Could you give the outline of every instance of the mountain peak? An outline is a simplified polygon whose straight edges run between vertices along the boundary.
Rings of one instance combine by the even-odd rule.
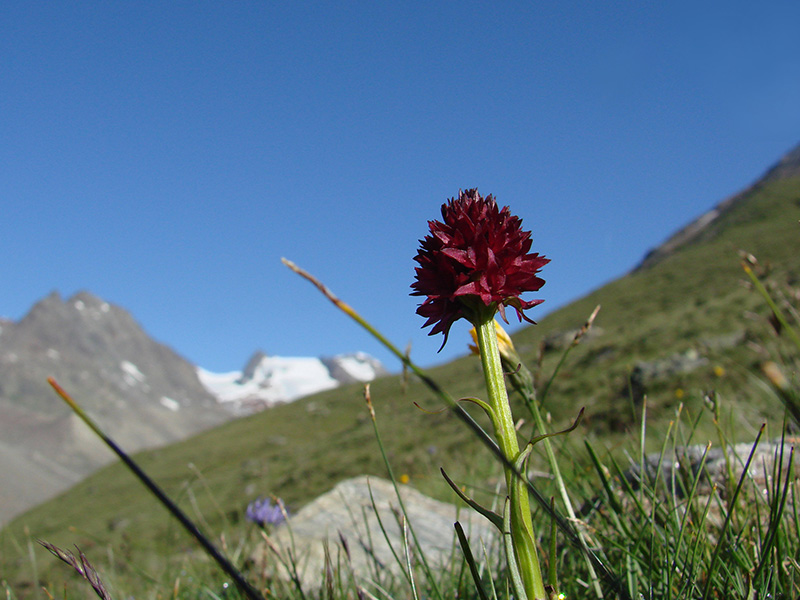
[[[793,177],[800,177],[800,143],[797,146],[787,153],[774,165],[769,169],[761,179],[760,183],[769,180],[783,179]]]
[[[107,313],[110,306],[108,302],[88,291],[82,290],[73,295],[67,300],[67,304],[71,304],[76,309],[80,310],[86,307],[100,309]]]
[[[724,200],[707,212],[673,234],[659,246],[649,251],[634,271],[650,268],[679,249],[688,244],[714,235],[710,226],[726,213],[741,202],[751,196],[752,193],[766,184],[776,181],[800,176],[800,144],[798,144],[765,172],[758,180],[742,191]]]
[[[22,319],[3,321],[0,336],[0,438],[6,445],[0,457],[0,467],[25,464],[27,470],[57,471],[70,474],[65,478],[43,477],[52,484],[19,494],[19,498],[36,497],[57,491],[110,459],[111,453],[85,442],[85,426],[75,426],[68,410],[57,398],[46,381],[53,376],[91,414],[98,420],[111,437],[129,452],[178,440],[229,419],[229,415],[199,381],[194,367],[169,348],[151,338],[127,311],[83,290],[65,300],[55,290],[37,302]],[[6,511],[20,508],[0,497],[0,520],[8,516]]]
[[[37,302],[19,322],[21,327],[55,326],[66,321],[73,321],[80,318],[82,312],[87,311],[82,316],[93,315],[96,319],[100,313],[109,313],[112,305],[87,291],[78,292],[65,301],[58,290],[54,290]],[[121,308],[115,307],[117,313],[131,318],[129,314]]]
[[[56,290],[52,290],[48,295],[35,302],[31,308],[23,317],[19,323],[23,323],[28,320],[38,318],[40,314],[44,313],[47,314],[60,311],[64,304],[60,293]]]
[[[255,351],[248,361],[240,377],[240,383],[251,380],[254,378],[256,371],[259,366],[268,356],[263,350],[260,349]]]
[[[280,403],[290,402],[298,398],[345,384],[371,380],[388,372],[377,359],[362,352],[322,358],[269,356],[260,350],[252,355],[242,372],[214,373],[198,368],[198,376],[208,391],[236,415],[249,414]]]

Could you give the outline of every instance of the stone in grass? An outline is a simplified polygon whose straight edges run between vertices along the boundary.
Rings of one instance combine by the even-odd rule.
[[[288,579],[287,573],[276,556],[275,548],[287,559],[291,548],[303,588],[310,591],[321,588],[325,581],[325,550],[327,546],[333,568],[342,577],[348,572],[347,559],[342,540],[346,543],[353,572],[359,584],[368,584],[376,579],[384,583],[388,577],[401,575],[401,566],[393,555],[379,524],[379,517],[395,552],[404,561],[403,532],[398,523],[400,514],[397,496],[391,482],[377,477],[360,476],[342,482],[304,507],[269,535],[275,550],[263,544],[255,551],[254,560],[267,575]],[[469,539],[473,554],[478,562],[482,561],[484,544],[490,556],[495,556],[499,546],[499,531],[487,520],[464,505],[458,506],[435,500],[406,485],[398,485],[410,521],[431,569],[444,569],[451,560],[461,561],[461,552],[454,528],[455,521],[459,521]],[[418,553],[409,534],[412,564],[419,564]]]
[[[687,508],[687,495],[697,480],[693,504],[702,512],[711,495],[718,496],[720,501],[712,502],[708,513],[704,518],[707,525],[722,526],[726,514],[721,508],[732,496],[741,478],[743,482],[739,498],[739,511],[745,505],[760,507],[756,514],[761,516],[763,528],[771,514],[769,505],[776,494],[780,494],[787,481],[794,485],[800,475],[800,466],[792,451],[798,439],[763,441],[754,448],[752,443],[738,443],[727,446],[726,450],[713,446],[708,449],[703,445],[678,447],[664,455],[653,453],[644,456],[644,475],[641,464],[634,462],[623,474],[634,490],[639,490],[643,484],[650,490],[657,488],[657,497],[663,502],[672,496],[672,502],[682,510]],[[604,513],[607,509],[603,495],[597,495],[584,503],[578,512],[582,519],[590,520],[596,512]],[[630,495],[622,485],[612,484],[616,498],[622,509],[636,511]],[[651,492],[636,497],[638,504],[644,506],[645,514],[649,511]],[[744,468],[752,452],[752,459],[746,474]]]
[[[648,454],[645,458],[645,479],[650,487],[658,480],[671,492],[675,483],[674,493],[682,498],[695,477],[699,478],[696,493],[705,495],[716,489],[724,498],[732,493],[743,473],[745,465],[752,452],[752,457],[746,479],[764,494],[777,474],[784,482],[787,476],[795,477],[799,474],[797,460],[793,457],[793,473],[788,473],[790,453],[795,445],[795,439],[764,441],[754,448],[753,443],[741,443],[729,445],[726,452],[718,446],[713,446],[707,450],[702,444],[676,448],[674,453],[663,456],[659,453]],[[642,482],[641,465],[634,463],[625,475],[635,488]]]

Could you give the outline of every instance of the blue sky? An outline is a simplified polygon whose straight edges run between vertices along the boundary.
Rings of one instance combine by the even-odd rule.
[[[409,292],[417,244],[442,204],[464,187],[492,193],[533,231],[534,248],[553,260],[542,272],[544,304],[530,312],[537,318],[630,270],[651,247],[722,199],[748,185],[800,140],[800,2],[698,2],[83,2],[4,2],[0,11],[0,203],[3,219],[0,247],[0,315],[17,319],[52,289],[66,297],[84,288],[129,310],[150,334],[208,370],[238,370],[255,349],[286,356],[311,356],[365,350],[398,368],[376,343],[279,262],[284,255],[314,273],[401,346],[412,343],[412,357],[425,366],[465,353],[467,324],[458,323],[441,354],[439,337],[428,338]]]

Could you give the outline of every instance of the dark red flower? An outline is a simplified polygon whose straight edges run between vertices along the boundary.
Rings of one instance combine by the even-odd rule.
[[[550,260],[536,253],[529,253],[531,246],[531,233],[521,229],[522,220],[511,214],[508,207],[499,209],[492,195],[482,198],[474,188],[448,201],[441,209],[443,221],[429,221],[430,234],[420,241],[421,246],[415,258],[419,266],[415,268],[416,277],[411,295],[427,297],[415,312],[428,319],[423,327],[434,325],[429,334],[444,333],[445,343],[452,323],[463,317],[476,325],[478,321],[499,310],[505,321],[505,306],[512,306],[520,319],[532,322],[522,311],[540,304],[543,300],[523,301],[519,296],[524,292],[539,290],[545,281],[535,275]]]

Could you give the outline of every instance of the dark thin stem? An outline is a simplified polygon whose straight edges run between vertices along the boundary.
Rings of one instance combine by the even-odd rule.
[[[234,581],[243,593],[251,600],[265,600],[256,588],[252,586],[228,559],[222,555],[212,543],[151,478],[109,437],[99,427],[73,400],[53,378],[48,378],[48,381],[55,391],[122,461],[200,544],[204,549]]]

